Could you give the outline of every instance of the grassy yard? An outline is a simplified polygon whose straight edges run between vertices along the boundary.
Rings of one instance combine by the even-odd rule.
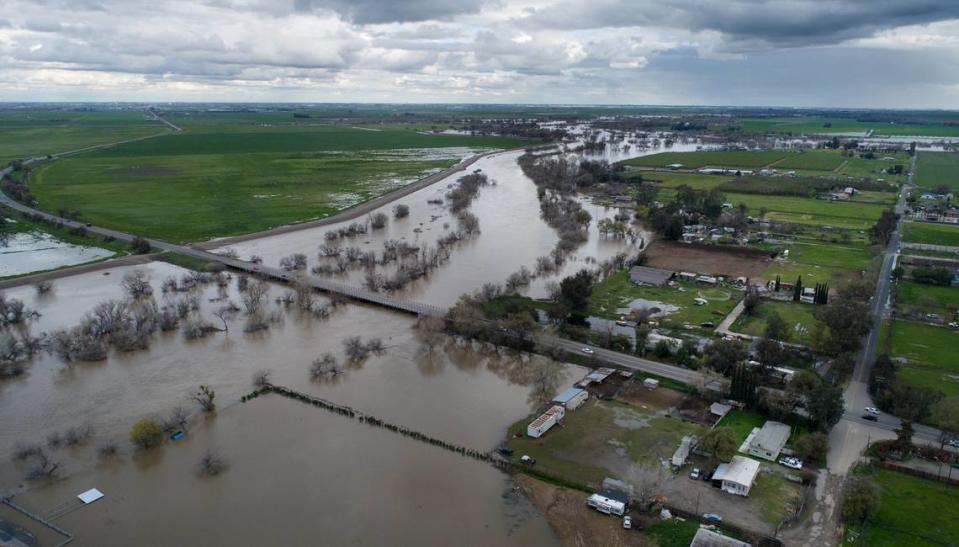
[[[852,524],[845,545],[868,545],[872,547],[927,546],[954,545],[959,534],[959,506],[955,502],[959,494],[958,487],[890,470],[859,467],[855,473],[870,476],[879,486],[882,492],[880,506],[877,512],[869,518],[864,530]],[[855,544],[847,540],[851,535],[860,536]]]
[[[944,224],[939,224],[919,222],[906,222],[904,227],[903,240],[909,242],[938,245],[953,246],[959,246],[959,226]]]
[[[649,301],[647,307],[658,303],[679,308],[658,320],[665,326],[681,327],[686,324],[697,326],[705,322],[719,323],[732,309],[741,297],[741,292],[731,289],[712,287],[686,282],[676,282],[674,287],[654,287],[637,285],[630,280],[627,270],[612,275],[595,285],[589,299],[588,314],[617,320],[623,314],[617,313],[617,308],[626,308],[633,300],[641,299]],[[704,305],[695,305],[695,298],[704,298],[708,302]]]
[[[757,427],[761,427],[766,422],[766,418],[757,413],[734,409],[725,415],[716,427],[728,427],[733,430],[739,444],[745,441],[751,431]]]
[[[959,395],[959,363],[956,359],[956,345],[959,341],[959,332],[948,328],[898,320],[891,323],[889,340],[892,358],[902,358],[906,360],[899,368],[897,374],[899,379],[911,384],[941,390],[947,395]]]
[[[765,218],[793,223],[862,230],[868,229],[880,216],[885,207],[877,204],[846,202],[837,202],[808,198],[784,196],[726,193],[726,200],[736,205],[743,203],[749,208],[749,212],[754,215],[764,208],[768,211]]]
[[[680,520],[676,518],[664,521],[660,521],[648,526],[644,530],[644,534],[655,538],[656,544],[660,547],[688,547],[692,541],[699,528],[699,522],[691,519]]]
[[[645,181],[650,181],[655,182],[663,189],[674,189],[682,185],[687,185],[698,190],[709,190],[720,185],[731,178],[724,175],[711,175],[681,172],[646,172],[640,173]]]
[[[805,285],[813,286],[818,282],[838,281],[842,278],[847,278],[866,268],[875,255],[866,244],[832,244],[825,242],[795,242],[784,245],[759,245],[760,248],[784,248],[790,250],[789,259],[779,259],[762,274],[765,279],[774,279],[778,274],[783,282],[793,282],[801,274]]]
[[[97,224],[178,242],[194,241],[258,231],[293,222],[325,217],[414,181],[430,173],[450,166],[480,147],[514,145],[517,140],[464,137],[429,136],[403,131],[369,131],[332,126],[314,130],[310,128],[229,131],[172,135],[66,159],[40,166],[30,186],[44,208],[54,211],[63,206],[82,211],[84,218]]]
[[[634,462],[658,465],[661,458],[670,458],[684,435],[701,435],[706,431],[704,427],[677,419],[660,416],[620,402],[590,399],[586,404],[566,414],[561,426],[555,426],[541,438],[513,437],[514,433],[525,433],[528,424],[536,416],[531,416],[518,421],[509,428],[508,444],[514,451],[515,458],[526,453],[536,459],[538,469],[556,474],[566,479],[599,485],[606,476],[621,476],[623,468]]]
[[[22,158],[72,150],[145,136],[169,133],[169,129],[160,122],[151,119],[142,111],[75,111],[67,109],[0,109],[0,164],[4,165],[12,159]]]
[[[733,331],[756,336],[764,336],[766,327],[766,320],[771,313],[777,313],[784,321],[789,329],[790,337],[787,342],[800,343],[808,343],[817,321],[813,314],[815,307],[814,305],[791,302],[770,301],[766,300],[761,303],[753,317],[742,314],[732,326]]]
[[[959,309],[959,288],[946,286],[938,286],[905,281],[900,281],[897,286],[896,299],[897,304],[908,306],[917,306],[930,311],[937,311],[944,313]]]
[[[959,191],[959,153],[933,152],[919,152],[915,179],[917,184],[929,188],[934,188],[940,185],[948,186],[953,192]]]

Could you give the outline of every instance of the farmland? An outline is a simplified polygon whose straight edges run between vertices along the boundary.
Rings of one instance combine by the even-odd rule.
[[[628,271],[622,271],[612,275],[595,285],[589,299],[588,312],[595,316],[615,319],[623,315],[617,312],[617,308],[627,308],[631,302],[639,299],[644,300],[644,307],[660,305],[673,306],[677,310],[664,316],[660,322],[665,326],[699,325],[705,322],[717,323],[730,312],[741,297],[741,293],[730,289],[709,287],[686,282],[676,282],[676,287],[653,287],[637,285],[630,280]],[[708,302],[704,305],[696,305],[694,300],[701,297]]]
[[[874,131],[876,135],[941,136],[959,136],[959,126],[932,123],[898,124],[875,122],[866,122],[845,118],[807,117],[780,118],[748,119],[740,120],[739,124],[743,131],[750,132],[795,133],[848,133]]]
[[[844,164],[846,159],[837,152],[825,151],[805,151],[803,152],[786,154],[783,159],[770,166],[777,169],[811,170],[816,171],[832,171],[838,168]]]
[[[85,220],[110,227],[180,242],[253,232],[284,224],[327,216],[447,167],[479,149],[496,146],[511,147],[519,141],[504,139],[421,135],[405,131],[370,131],[330,126],[315,130],[311,128],[252,130],[177,134],[124,145],[39,166],[30,186],[43,207],[53,211],[63,207],[80,210]]]
[[[878,511],[869,517],[867,525],[864,529],[852,524],[850,533],[858,537],[859,544],[881,547],[889,547],[905,545],[926,547],[952,544],[959,531],[959,507],[955,503],[957,487],[947,484],[886,469],[859,467],[855,473],[869,476],[880,486],[881,496]]]
[[[959,226],[945,224],[941,224],[918,222],[905,222],[904,227],[903,241],[910,242],[936,245],[953,246],[959,246]]]
[[[844,277],[865,269],[875,255],[869,248],[863,245],[843,244],[830,244],[818,241],[798,241],[774,247],[790,250],[789,259],[777,259],[762,275],[767,279],[774,279],[778,274],[784,282],[793,282],[800,274],[807,285],[819,282],[827,282],[838,277]]]
[[[942,312],[950,310],[959,310],[959,288],[924,284],[907,281],[900,281],[897,285],[896,296],[898,304],[908,306],[916,306],[926,310],[938,310]]]
[[[928,188],[935,188],[940,185],[944,185],[954,192],[959,191],[959,153],[931,152],[920,152],[919,154],[915,178],[918,185]]]
[[[665,152],[623,161],[625,165],[652,167],[664,167],[671,164],[682,164],[684,168],[693,169],[707,166],[753,168],[761,167],[780,160],[791,153],[781,150],[770,150],[766,151],[708,151],[686,152]]]
[[[728,193],[725,198],[734,204],[744,203],[752,214],[763,209],[767,211],[766,218],[786,222],[862,230],[868,229],[880,216],[884,207],[880,205],[865,203],[839,202],[787,196],[766,196],[746,194]]]
[[[152,135],[167,133],[171,131],[159,121],[153,120],[142,111],[81,111],[50,109],[0,109],[0,164],[6,164],[9,160],[78,149]]]
[[[732,326],[733,331],[756,336],[764,336],[766,327],[766,321],[770,314],[775,313],[779,315],[785,323],[790,337],[786,341],[794,343],[808,343],[815,326],[818,322],[813,314],[814,305],[766,300],[759,305],[754,315],[750,316],[742,314]]]
[[[897,320],[892,322],[889,336],[890,352],[893,358],[905,359],[897,373],[899,379],[910,384],[940,390],[949,395],[959,395],[959,364],[955,359],[955,348],[959,338],[959,332],[947,328]]]

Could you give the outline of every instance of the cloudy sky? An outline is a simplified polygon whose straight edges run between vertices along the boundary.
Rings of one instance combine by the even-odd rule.
[[[412,102],[559,103],[771,105],[916,108],[959,108],[959,0],[193,0],[3,0],[0,16],[0,100]]]

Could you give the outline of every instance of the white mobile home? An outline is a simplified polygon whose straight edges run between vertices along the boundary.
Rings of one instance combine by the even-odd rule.
[[[722,490],[729,493],[744,496],[748,496],[750,490],[759,471],[760,464],[758,461],[740,456],[734,456],[728,464],[722,464],[718,466],[712,478],[713,481],[720,481]]]
[[[538,417],[528,425],[527,432],[527,436],[534,438],[539,438],[547,431],[557,423],[564,417],[565,413],[564,406],[555,405]]]
[[[586,499],[586,504],[600,512],[613,515],[620,516],[624,515],[626,508],[626,500],[608,491],[604,491],[599,493],[593,494]]]
[[[586,390],[579,388],[572,387],[558,394],[552,401],[554,403],[562,406],[567,410],[574,410],[583,404],[588,398],[588,393]]]

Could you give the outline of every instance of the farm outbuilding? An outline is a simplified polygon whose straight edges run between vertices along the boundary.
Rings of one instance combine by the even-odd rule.
[[[635,266],[630,269],[630,280],[638,285],[659,286],[664,285],[674,277],[675,272],[663,269],[640,266]]]
[[[700,527],[697,531],[689,547],[750,547],[751,544],[719,533],[707,528]]]
[[[555,397],[552,402],[558,405],[562,405],[567,410],[574,410],[583,404],[588,398],[588,392],[580,388],[572,387],[562,392]]]
[[[563,418],[565,414],[564,406],[555,405],[530,423],[527,428],[527,436],[534,438],[540,437]]]

